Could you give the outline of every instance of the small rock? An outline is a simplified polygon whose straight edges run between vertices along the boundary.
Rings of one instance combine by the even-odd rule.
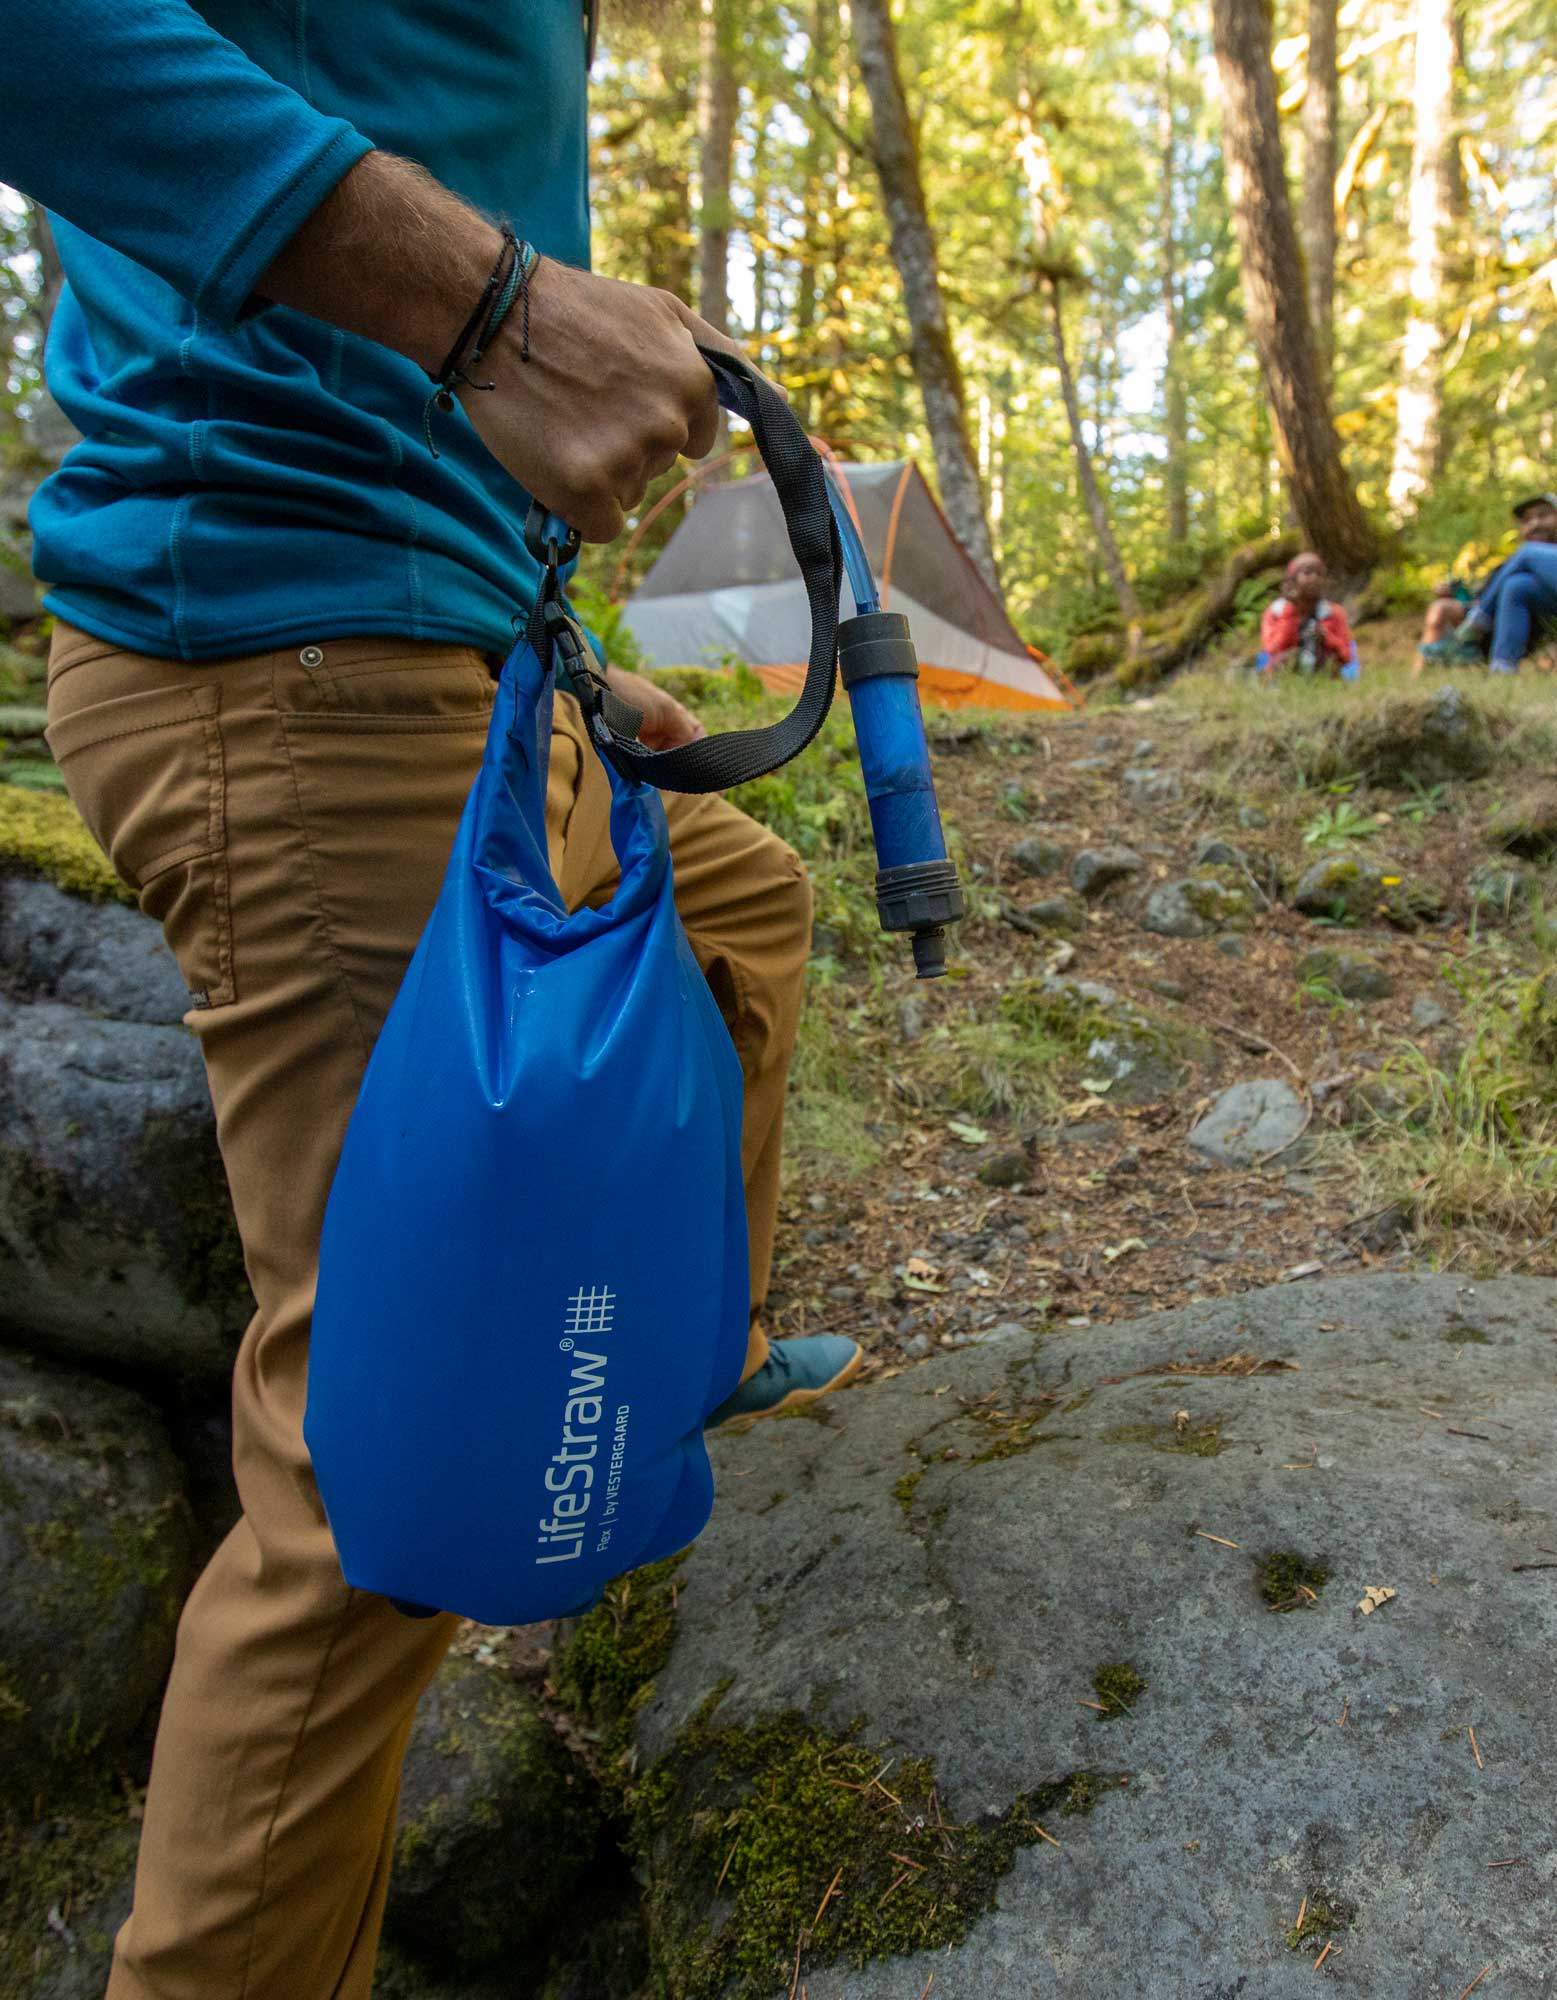
[[[1181,780],[1176,772],[1149,765],[1128,767],[1124,773],[1124,784],[1138,801],[1164,802],[1179,799],[1182,789]]]
[[[1400,1204],[1391,1204],[1380,1211],[1359,1217],[1344,1225],[1341,1233],[1354,1243],[1379,1255],[1396,1249],[1411,1232],[1411,1218],[1409,1210]]]
[[[833,927],[822,923],[813,923],[811,938],[810,955],[814,957],[836,956],[841,952],[843,944],[842,933]]]
[[[923,1005],[916,996],[910,996],[899,1003],[897,1014],[899,1033],[905,1043],[912,1044],[920,1039],[924,1031],[925,1020]]]
[[[1142,857],[1132,849],[1121,845],[1110,845],[1101,848],[1082,850],[1072,863],[1070,879],[1073,887],[1090,900],[1098,899],[1114,886],[1139,874],[1144,865]]]
[[[1398,866],[1348,854],[1330,856],[1313,863],[1302,875],[1292,895],[1292,906],[1303,914],[1356,925],[1382,919],[1399,929],[1412,930],[1442,914],[1442,900],[1435,890],[1408,881]]]
[[[1296,969],[1299,982],[1324,981],[1344,998],[1360,1000],[1387,998],[1394,992],[1394,982],[1387,970],[1376,960],[1364,954],[1319,947],[1306,953]]]
[[[1147,759],[1153,754],[1156,748],[1155,740],[1149,739],[1140,739],[1134,746],[1131,752],[1132,760],[1139,762]]]
[[[1427,1031],[1443,1025],[1449,1018],[1447,1010],[1431,997],[1423,995],[1414,999],[1411,1010],[1411,1022],[1413,1027],[1421,1031]]]
[[[1306,1112],[1296,1092],[1282,1080],[1262,1078],[1239,1083],[1223,1091],[1189,1133],[1188,1143],[1193,1149],[1226,1166],[1247,1166],[1273,1159],[1293,1144],[1305,1130]]]
[[[1252,919],[1252,899],[1248,889],[1227,871],[1204,871],[1193,876],[1158,886],[1148,897],[1140,920],[1143,928],[1155,934],[1183,939],[1204,938],[1222,930],[1247,928]]]
[[[1224,957],[1241,959],[1247,956],[1247,948],[1242,938],[1235,935],[1227,935],[1217,939],[1216,948]]]
[[[1214,836],[1203,843],[1195,855],[1195,863],[1197,867],[1219,866],[1243,871],[1248,867],[1247,859],[1242,850],[1224,839]]]
[[[1270,823],[1269,815],[1257,806],[1247,805],[1240,806],[1235,817],[1240,827],[1251,830],[1267,827]]]
[[[1060,844],[1051,838],[1035,835],[1017,842],[1011,849],[1008,857],[1013,866],[1028,875],[1041,877],[1056,873],[1064,866],[1065,854]]]
[[[1030,922],[1046,930],[1072,932],[1080,930],[1084,922],[1084,914],[1080,905],[1071,897],[1058,896],[1039,900],[1027,906],[1024,913]]]
[[[922,1333],[917,1333],[902,1341],[901,1350],[907,1358],[915,1360],[922,1359],[932,1352],[932,1343],[928,1336]]]
[[[1190,997],[1191,989],[1182,982],[1170,978],[1152,979],[1147,982],[1149,989],[1161,996],[1175,1002],[1186,1002]]]
[[[1074,772],[1088,773],[1112,769],[1112,759],[1107,756],[1092,756],[1083,759],[1072,761],[1067,768]]]
[[[978,1170],[978,1179],[985,1185],[1000,1188],[1010,1188],[1027,1184],[1032,1179],[1032,1163],[1023,1149],[1012,1149],[1000,1153],[985,1161]]]

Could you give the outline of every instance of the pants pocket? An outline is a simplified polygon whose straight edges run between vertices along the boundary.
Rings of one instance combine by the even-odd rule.
[[[219,687],[208,681],[197,681],[72,705],[77,677],[62,674],[50,691],[49,743],[74,803],[120,877],[135,893],[143,912],[160,922],[197,1008],[225,1005],[236,998],[225,830],[226,809]]]

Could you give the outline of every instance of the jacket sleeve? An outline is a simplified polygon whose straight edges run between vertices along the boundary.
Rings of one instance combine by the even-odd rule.
[[[324,115],[219,34],[183,0],[11,0],[5,11],[5,52],[0,67],[0,178],[160,277],[212,317],[228,324],[240,315],[262,272],[371,143],[345,121]]]
[[[1283,602],[1279,600],[1266,608],[1262,618],[1260,632],[1260,650],[1267,655],[1281,651],[1288,642],[1286,638],[1286,622]]]

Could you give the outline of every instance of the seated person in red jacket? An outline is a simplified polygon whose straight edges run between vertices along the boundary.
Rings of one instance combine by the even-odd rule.
[[[1291,560],[1284,575],[1283,592],[1267,609],[1262,620],[1257,671],[1272,676],[1283,670],[1326,675],[1354,682],[1360,675],[1359,655],[1342,606],[1324,598],[1325,566],[1319,555],[1306,551]]]

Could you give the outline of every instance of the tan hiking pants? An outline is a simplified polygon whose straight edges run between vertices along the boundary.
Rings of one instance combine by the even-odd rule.
[[[190,990],[256,1310],[237,1357],[233,1401],[235,1471],[244,1514],[194,1589],[184,1615],[156,1746],[132,1914],[118,1941],[109,2000],[368,2000],[390,1867],[401,1761],[415,1705],[455,1630],[450,1617],[415,1622],[343,1583],[302,1440],[308,1343],[320,1226],[347,1120],[371,1049],[440,885],[458,816],[480,761],[494,686],[481,655],[468,648],[384,640],[331,641],[197,667],[138,656],[61,626],[49,662],[50,739],[76,806],[145,911],[159,919]],[[776,1218],[783,1098],[809,942],[810,893],[796,855],[723,799],[667,797],[679,909],[739,1051],[746,1082],[744,1142],[754,1301],[766,1291]],[[548,798],[552,867],[569,906],[602,899],[614,878],[606,779],[570,698],[558,698]],[[754,1320],[748,1374],[767,1352]]]

